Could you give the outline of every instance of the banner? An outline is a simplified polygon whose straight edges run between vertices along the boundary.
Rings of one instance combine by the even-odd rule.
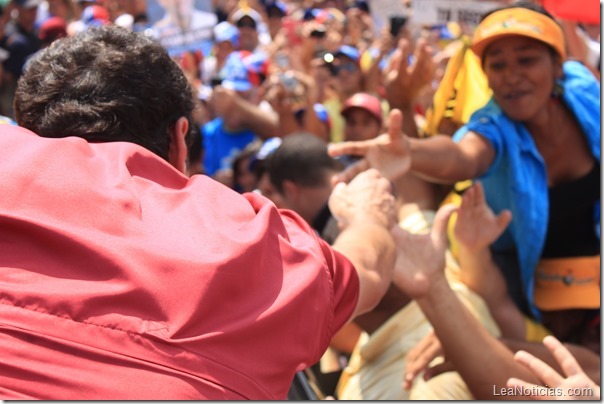
[[[149,18],[154,38],[167,49],[171,56],[180,55],[187,51],[200,51],[206,56],[212,48],[213,28],[218,22],[216,15],[212,11],[211,0],[147,0],[147,14]]]
[[[456,22],[463,26],[473,28],[478,24],[485,13],[496,8],[506,5],[505,1],[494,0],[490,1],[462,0],[414,0],[412,3],[412,20],[414,24],[427,25],[445,24],[448,22]]]

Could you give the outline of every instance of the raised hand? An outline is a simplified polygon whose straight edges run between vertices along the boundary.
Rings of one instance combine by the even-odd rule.
[[[434,77],[435,67],[431,54],[432,52],[425,39],[421,38],[416,42],[415,61],[411,66],[408,62],[411,45],[407,39],[402,39],[399,41],[398,48],[388,64],[385,74],[384,83],[388,101],[393,108],[403,108],[411,106],[418,96],[423,87],[431,83]]]
[[[328,151],[332,157],[347,155],[351,155],[363,157],[360,161],[335,176],[332,182],[348,182],[361,172],[369,168],[374,168],[381,172],[381,174],[390,180],[394,180],[407,173],[410,168],[411,162],[410,148],[408,139],[402,132],[402,115],[400,111],[395,109],[390,112],[389,119],[389,128],[387,133],[366,141],[345,142],[334,144],[330,144]]]
[[[561,375],[548,365],[531,354],[524,351],[518,351],[515,355],[514,360],[530,369],[545,385],[549,389],[556,389],[555,397],[547,395],[544,387],[535,385],[516,378],[510,378],[507,383],[508,387],[519,387],[526,391],[538,393],[528,397],[539,400],[550,400],[553,398],[560,400],[600,400],[600,387],[586,375],[576,360],[564,345],[555,338],[551,336],[546,336],[543,341],[544,345],[549,349],[562,369],[566,377]]]
[[[445,205],[438,210],[433,223],[431,233],[422,235],[412,234],[396,226],[392,232],[397,246],[397,257],[393,279],[394,284],[410,297],[416,299],[426,296],[431,290],[432,286],[438,282],[446,281],[444,277],[445,257],[445,252],[448,245],[447,232],[447,224],[451,215],[457,208],[453,205]]]
[[[484,190],[481,182],[475,182],[472,186],[464,192],[461,205],[459,209],[454,231],[457,240],[461,244],[469,251],[474,252],[486,248],[494,242],[503,232],[510,223],[512,216],[510,210],[505,210],[496,216],[487,204],[484,195]]]
[[[459,244],[459,259],[461,270],[460,277],[461,281],[485,300],[489,306],[492,312],[500,308],[507,295],[507,284],[499,268],[493,263],[489,247],[503,232],[511,220],[511,212],[507,210],[502,211],[499,215],[495,215],[486,202],[482,184],[477,182],[464,192],[454,229],[454,233]]]

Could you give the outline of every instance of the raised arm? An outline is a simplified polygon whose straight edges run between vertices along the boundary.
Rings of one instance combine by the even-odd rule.
[[[481,182],[477,182],[464,192],[454,231],[459,245],[459,262],[461,270],[461,281],[484,299],[493,317],[500,329],[503,337],[524,340],[526,333],[526,323],[523,315],[508,294],[506,282],[501,271],[494,262],[489,248],[492,243],[500,236],[511,221],[511,212],[506,209],[496,216],[486,203]]]
[[[416,300],[433,327],[440,340],[447,358],[454,366],[466,383],[476,399],[511,398],[519,398],[505,396],[495,397],[498,391],[505,389],[508,378],[516,377],[534,384],[538,380],[528,370],[514,361],[513,353],[505,345],[492,335],[474,318],[457,297],[449,285],[444,275],[444,254],[446,247],[446,227],[449,216],[454,209],[450,206],[445,206],[438,211],[434,221],[432,233],[428,235],[412,235],[396,227],[394,232],[397,249],[397,261],[395,267],[395,284]]]
[[[333,245],[334,249],[347,257],[354,265],[359,277],[360,285],[359,299],[352,318],[369,311],[377,305],[385,293],[391,282],[396,252],[390,229],[395,225],[396,211],[390,183],[375,170],[369,170],[360,174],[349,184],[340,183],[334,189],[329,201],[330,210],[338,222],[342,230]]]
[[[340,181],[349,181],[358,173],[370,167],[378,169],[389,179],[395,179],[411,170],[417,175],[432,182],[451,184],[463,180],[478,177],[487,171],[494,159],[495,153],[493,148],[487,140],[475,133],[468,133],[459,143],[455,143],[449,136],[439,135],[424,139],[416,139],[406,136],[403,132],[403,121],[401,112],[395,109],[390,113],[388,133],[371,140],[352,142],[346,142],[330,145],[329,152],[331,156],[354,155],[364,157],[357,164],[350,167],[336,178]]]

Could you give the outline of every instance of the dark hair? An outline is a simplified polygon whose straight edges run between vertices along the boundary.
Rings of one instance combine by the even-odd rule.
[[[331,170],[340,171],[344,167],[342,163],[330,157],[327,152],[327,144],[322,140],[313,134],[305,132],[298,132],[285,137],[282,143],[273,154],[268,157],[266,161],[266,168],[270,176],[271,182],[280,193],[283,193],[283,183],[286,179],[292,181],[300,185],[313,187],[325,185],[325,174],[326,170]]]
[[[523,8],[540,13],[550,18],[557,23],[558,23],[556,19],[543,7],[529,0],[518,0],[507,6],[500,7],[489,11],[484,14],[481,19],[481,23],[485,19],[490,15],[498,11],[514,8]]]
[[[104,26],[92,28],[73,37],[58,40],[35,56],[19,81],[15,96],[15,116],[18,124],[44,137],[57,138],[71,136],[77,136],[92,142],[104,142],[123,141],[135,143],[167,160],[170,146],[170,131],[179,117],[185,116],[191,122],[190,116],[194,106],[191,88],[181,70],[162,47],[141,34],[133,33],[119,27]]]

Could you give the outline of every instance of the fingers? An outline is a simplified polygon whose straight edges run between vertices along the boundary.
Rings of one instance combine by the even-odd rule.
[[[426,370],[429,364],[433,359],[442,354],[442,349],[440,343],[433,330],[428,334],[407,354],[407,360],[403,382],[403,387],[407,390],[411,388],[412,382],[419,373]]]
[[[345,155],[364,156],[371,147],[376,143],[374,138],[369,140],[361,141],[353,141],[337,143],[332,143],[328,145],[328,153],[331,157],[335,157]]]
[[[543,341],[544,345],[549,349],[564,372],[566,376],[571,376],[583,373],[582,369],[574,357],[562,343],[552,336],[546,336]]]
[[[402,143],[403,129],[403,116],[401,111],[397,109],[393,109],[389,115],[388,136],[391,144],[390,147],[395,147]]]
[[[447,231],[447,227],[449,219],[453,212],[457,211],[457,206],[452,204],[448,204],[441,207],[437,212],[435,216],[433,224],[431,233],[431,237],[436,247],[445,249],[448,243]]]
[[[366,170],[369,169],[370,165],[366,159],[363,159],[349,166],[342,171],[336,174],[331,178],[331,182],[332,186],[338,183],[348,183],[357,176],[357,175]]]
[[[527,367],[543,382],[547,385],[553,387],[559,386],[563,382],[564,378],[548,365],[546,363],[525,351],[517,351],[513,358],[519,363]]]
[[[504,231],[512,220],[512,214],[510,210],[505,210],[501,212],[500,213],[496,218],[497,224],[497,228],[500,233]]]
[[[401,39],[398,44],[398,51],[400,55],[400,59],[398,61],[397,77],[401,77],[406,75],[407,73],[409,54],[409,49],[410,45],[408,40],[404,39]]]

